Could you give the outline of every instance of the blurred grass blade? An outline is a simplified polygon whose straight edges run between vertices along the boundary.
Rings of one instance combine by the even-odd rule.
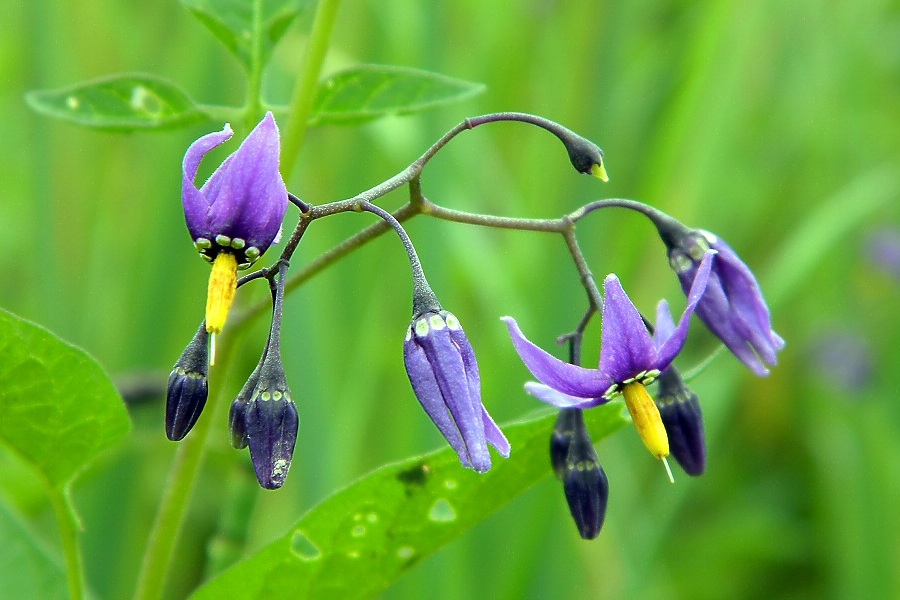
[[[480,93],[485,89],[484,85],[456,79],[422,70],[389,66],[365,65],[339,73],[320,83],[309,124],[329,124],[356,123],[392,114],[406,114],[449,103],[464,100]]]
[[[380,593],[413,566],[470,529],[550,473],[549,440],[557,413],[502,428],[513,447],[509,460],[495,457],[493,469],[482,475],[462,468],[455,453],[449,448],[378,469],[329,498],[302,517],[286,535],[208,583],[195,594],[194,599],[255,598],[269,600],[303,598],[368,598]],[[626,423],[619,402],[585,412],[594,441],[606,437]]]
[[[149,74],[122,74],[101,78],[54,90],[40,90],[28,92],[26,96],[27,103],[38,112],[83,126],[107,130],[126,131],[171,128],[183,126],[204,119],[204,115],[184,92],[174,84],[164,79]]]
[[[261,29],[260,62],[265,64],[273,49],[300,11],[302,6],[308,0],[182,0],[182,4],[214,34],[249,72],[253,61],[254,9],[256,4],[260,2],[261,18]]]
[[[4,567],[0,569],[0,597],[21,600],[64,600],[68,598],[65,573],[60,563],[52,558],[39,544],[32,533],[19,520],[4,500],[0,497],[0,538],[3,542],[0,546],[0,561]]]
[[[113,385],[100,366],[88,355],[58,338],[45,329],[0,310],[0,355],[3,359],[0,375],[0,440],[18,453],[41,474],[51,487],[60,490],[85,465],[99,453],[120,439],[129,431],[130,423],[125,407]]]

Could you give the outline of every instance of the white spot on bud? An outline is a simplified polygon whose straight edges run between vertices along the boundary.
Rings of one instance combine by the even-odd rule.
[[[432,329],[438,331],[442,330],[447,327],[447,324],[441,316],[437,314],[433,314],[427,318]]]
[[[420,319],[415,322],[415,332],[417,337],[423,337],[427,335],[430,330],[428,321],[425,317]]]
[[[447,327],[451,330],[462,330],[461,325],[458,319],[451,313],[447,312],[445,315],[445,319]]]

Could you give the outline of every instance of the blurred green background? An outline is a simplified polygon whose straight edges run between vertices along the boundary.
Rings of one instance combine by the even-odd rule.
[[[789,342],[770,378],[760,380],[727,354],[693,382],[708,420],[709,469],[697,480],[678,473],[673,487],[629,428],[597,448],[612,487],[606,525],[595,542],[578,539],[558,483],[550,477],[400,580],[383,598],[842,598],[900,597],[900,470],[897,466],[900,278],[873,262],[868,250],[872,233],[900,230],[900,3],[887,1],[786,2],[518,2],[370,0],[343,2],[324,74],[363,62],[412,66],[487,84],[487,92],[463,104],[349,128],[312,129],[289,189],[314,204],[348,197],[395,174],[463,117],[499,110],[529,111],[554,119],[597,142],[605,149],[611,183],[575,175],[554,138],[521,124],[497,124],[461,135],[425,171],[426,196],[445,206],[506,216],[556,217],[600,196],[636,198],[724,237],[755,270],[770,301],[775,329]],[[0,306],[39,323],[92,353],[123,386],[163,381],[202,316],[208,267],[194,252],[180,212],[180,161],[189,142],[221,124],[153,134],[111,135],[77,128],[31,113],[22,99],[26,90],[59,87],[110,73],[146,70],[173,79],[200,102],[241,104],[244,86],[240,67],[178,3],[3,1],[0,53],[0,238],[9,250],[0,264]],[[314,503],[378,465],[438,447],[443,441],[418,405],[405,378],[400,347],[410,315],[408,268],[401,245],[386,236],[325,272],[288,298],[284,356],[302,423],[290,479],[277,494],[257,489],[246,452],[232,451],[223,421],[195,495],[167,595],[181,598],[212,573],[282,533]],[[499,422],[519,418],[536,406],[520,389],[527,376],[498,317],[514,314],[532,339],[546,347],[578,322],[586,303],[561,237],[477,228],[419,218],[408,227],[441,302],[460,318],[480,358],[486,405]],[[81,514],[88,583],[100,598],[128,598],[175,447],[163,433],[163,396],[158,392],[131,406],[134,434],[77,479],[73,498]],[[580,239],[597,276],[616,271],[640,308],[648,311],[662,294],[683,307],[680,290],[651,227],[637,215],[609,210],[579,225]],[[21,462],[0,450],[0,499],[55,551],[56,530],[42,487]],[[285,103],[311,23],[308,9],[279,46],[265,82],[269,101]],[[314,224],[293,263],[299,267],[373,219],[350,213]],[[236,394],[265,344],[262,322],[247,335],[228,385]],[[716,347],[699,323],[679,364],[688,369]],[[243,301],[264,297],[263,285],[242,292]],[[405,200],[400,191],[381,203],[391,209]],[[586,344],[587,359],[596,360],[596,342]]]

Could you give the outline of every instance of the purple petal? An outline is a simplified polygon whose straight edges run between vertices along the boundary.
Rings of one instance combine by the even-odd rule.
[[[214,233],[245,239],[247,246],[254,246],[263,251],[269,247],[279,232],[288,205],[287,191],[279,170],[280,145],[278,128],[270,112],[265,117],[243,142],[236,152],[217,170],[201,190],[210,201],[208,220],[210,228]]]
[[[267,489],[277,489],[283,485],[291,463],[298,430],[298,414],[293,401],[283,398],[279,400],[268,400],[254,399],[245,409],[244,418],[245,430],[253,464],[260,485]]]
[[[484,407],[482,405],[481,410],[486,439],[498,452],[503,458],[509,458],[511,447],[507,439]]]
[[[701,262],[688,295],[687,304],[677,326],[669,338],[661,341],[654,368],[661,371],[667,368],[684,345],[687,335],[691,316],[706,291],[711,269],[716,252],[711,250],[706,252]]]
[[[205,194],[195,187],[194,182],[202,158],[209,152],[231,138],[233,134],[230,124],[226,123],[222,131],[208,134],[195,141],[188,149],[183,160],[183,173],[182,196],[186,223],[193,240],[211,235],[207,225],[207,212],[209,208],[209,202]]]
[[[657,306],[655,325],[655,330],[653,338],[658,350],[662,342],[672,336],[675,330],[675,324],[666,299],[661,299]]]
[[[610,386],[613,382],[598,370],[588,369],[559,360],[527,340],[515,321],[512,317],[507,316],[501,318],[507,324],[514,346],[527,367],[535,377],[543,383],[563,393],[585,399],[589,399],[601,396]]]
[[[473,468],[461,433],[447,407],[433,372],[423,349],[410,339],[404,345],[404,360],[408,376],[415,395],[430,418],[467,468]]]
[[[600,398],[585,399],[564,394],[546,385],[535,382],[526,382],[524,385],[526,392],[544,402],[560,408],[575,408],[584,409],[594,407],[602,403],[604,399]]]
[[[613,273],[606,277],[604,285],[606,300],[604,307],[601,339],[600,370],[612,382],[620,382],[633,377],[643,371],[653,369],[656,352],[653,341],[645,326],[640,314],[623,289],[618,279]]]

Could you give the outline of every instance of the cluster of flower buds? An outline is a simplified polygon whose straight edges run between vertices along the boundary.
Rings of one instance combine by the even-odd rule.
[[[195,246],[202,257],[213,264],[209,282],[205,321],[176,364],[170,376],[167,395],[166,430],[170,440],[182,440],[195,424],[206,402],[208,394],[208,366],[214,362],[214,335],[221,332],[238,286],[236,271],[250,267],[278,239],[288,202],[288,194],[279,170],[280,144],[278,129],[271,112],[267,114],[236,151],[225,159],[200,189],[194,183],[202,157],[232,137],[232,129],[226,124],[224,130],[201,137],[189,147],[184,158],[182,197],[186,223]],[[249,447],[259,484],[264,488],[275,489],[282,486],[290,466],[298,430],[298,415],[286,378],[280,352],[280,333],[286,265],[279,262],[278,279],[269,278],[273,291],[273,318],[268,343],[259,364],[232,405],[230,419],[233,443],[236,448]]]

